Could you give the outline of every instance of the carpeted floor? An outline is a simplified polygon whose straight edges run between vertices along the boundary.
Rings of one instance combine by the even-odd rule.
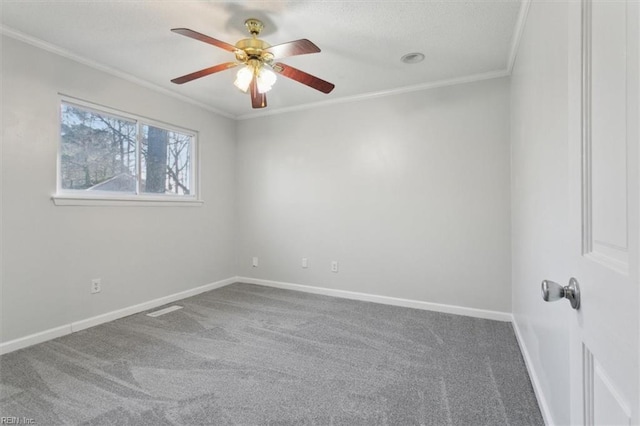
[[[32,419],[39,425],[175,425],[226,424],[256,425],[544,425],[511,324],[500,322],[342,299],[238,283],[175,303],[185,308],[156,318],[138,314],[2,356],[0,360],[0,414]]]

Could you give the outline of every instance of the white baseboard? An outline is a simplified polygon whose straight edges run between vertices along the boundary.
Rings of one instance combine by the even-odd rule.
[[[238,282],[260,285],[271,287],[317,294],[362,301],[426,310],[460,315],[509,322],[513,321],[510,313],[504,312],[478,309],[459,306],[434,303],[363,293],[289,283],[246,277],[236,277]]]
[[[57,327],[33,334],[6,342],[0,344],[0,355],[4,354],[53,339],[66,335],[71,333],[71,324],[67,324],[62,326]]]
[[[231,277],[226,279],[177,293],[152,300],[82,320],[74,322],[6,342],[0,344],[0,355],[7,353],[50,340],[111,321],[131,315],[189,297],[208,291],[223,287],[238,281],[236,277]]]
[[[527,370],[529,374],[537,401],[540,408],[543,419],[546,425],[554,425],[547,401],[542,390],[538,376],[535,370],[519,327],[514,317],[512,315],[512,322],[517,341],[524,359]]]
[[[363,293],[288,283],[245,277],[231,277],[226,279],[163,297],[60,326],[6,342],[0,344],[0,355],[50,340],[111,321],[147,310],[208,291],[223,287],[236,282],[241,282],[336,297],[384,304],[474,317],[509,322],[513,320],[510,313],[434,303]]]
[[[188,290],[170,295],[132,306],[83,320],[71,323],[72,332],[76,332],[88,328],[111,321],[147,310],[208,291],[223,287],[236,282],[236,277],[231,277],[226,279]]]

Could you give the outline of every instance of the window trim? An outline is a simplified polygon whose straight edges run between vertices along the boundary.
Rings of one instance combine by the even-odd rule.
[[[129,206],[133,207],[152,206],[172,206],[197,207],[202,205],[205,201],[198,199],[173,199],[166,197],[156,197],[146,196],[143,198],[135,196],[127,197],[122,196],[118,197],[104,195],[84,196],[80,197],[72,194],[56,194],[51,197],[56,206]]]
[[[139,115],[119,110],[59,93],[58,105],[57,150],[56,183],[56,193],[50,197],[56,206],[201,206],[204,202],[200,196],[200,166],[199,133],[196,131]],[[137,128],[136,165],[138,179],[135,186],[139,187],[140,167],[141,169],[140,148],[142,134],[141,127],[145,125],[161,128],[165,130],[182,133],[191,136],[192,140],[190,148],[191,167],[189,179],[194,192],[188,195],[170,194],[136,193],[136,194],[105,191],[96,191],[90,194],[86,191],[63,189],[61,179],[61,166],[62,142],[60,133],[63,104],[74,106],[100,114],[105,115],[135,123]]]

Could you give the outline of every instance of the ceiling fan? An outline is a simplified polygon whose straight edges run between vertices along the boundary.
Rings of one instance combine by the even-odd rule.
[[[227,62],[197,71],[171,80],[174,84],[182,84],[218,72],[244,65],[238,72],[234,83],[241,91],[250,93],[252,108],[263,108],[267,106],[266,92],[270,90],[275,82],[277,73],[283,76],[299,82],[324,93],[329,93],[335,88],[333,84],[295,68],[279,62],[273,62],[277,59],[299,55],[321,52],[319,48],[306,38],[273,46],[258,38],[264,24],[258,19],[250,18],[245,21],[245,25],[248,29],[252,37],[238,41],[235,46],[186,28],[175,28],[170,31],[219,47],[235,54],[236,62]]]

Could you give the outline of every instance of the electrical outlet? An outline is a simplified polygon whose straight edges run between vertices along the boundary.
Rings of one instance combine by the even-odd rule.
[[[99,278],[95,278],[91,280],[91,293],[93,294],[101,292],[101,279]]]
[[[332,261],[331,264],[331,272],[337,273],[338,271],[338,261]]]
[[[252,260],[252,267],[258,267],[259,261],[258,262],[258,257],[253,257]]]
[[[301,264],[302,268],[308,268],[308,258],[304,257],[303,259],[302,257],[302,261]]]

